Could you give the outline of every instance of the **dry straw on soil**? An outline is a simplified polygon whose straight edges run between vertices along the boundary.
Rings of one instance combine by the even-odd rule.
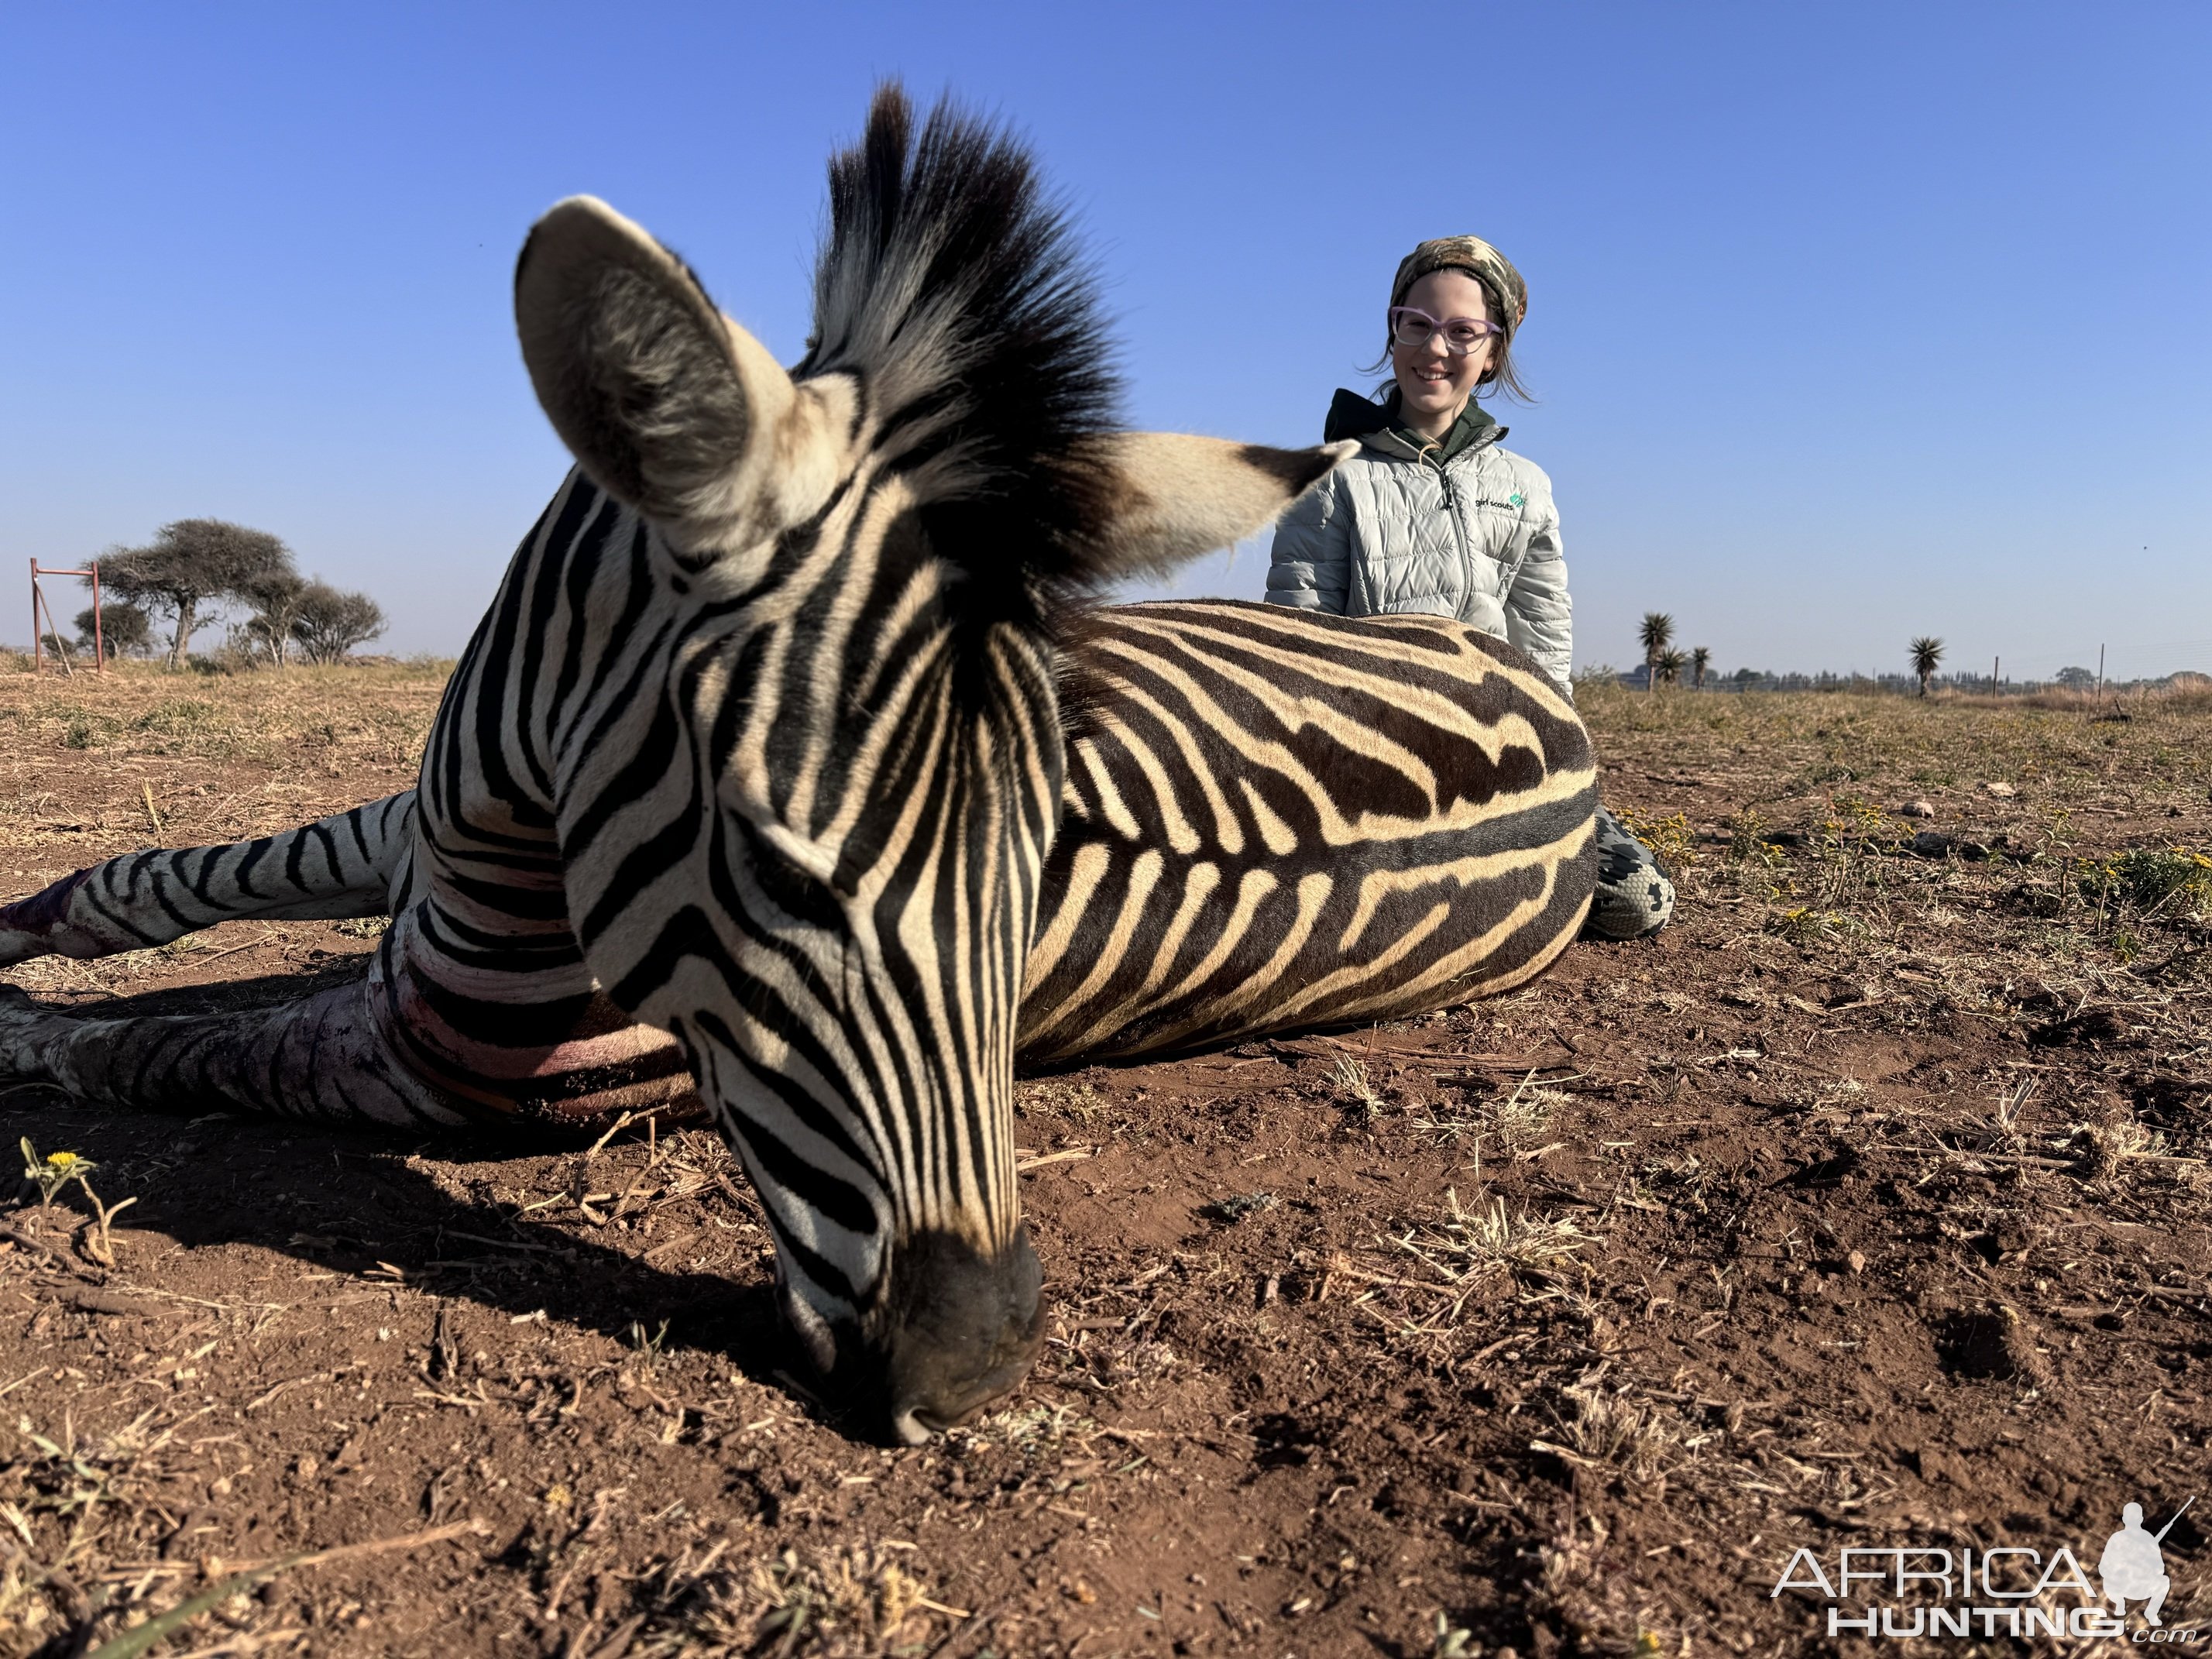
[[[1461,1655],[1802,1650],[1820,1640],[1819,1606],[1767,1594],[1791,1549],[1914,1543],[2090,1549],[2131,1500],[2161,1512],[2212,1431],[2205,1201],[2212,1195],[2211,698],[2124,699],[2122,713],[2011,699],[1620,693],[1584,689],[1609,799],[1674,863],[1683,908],[1655,944],[1575,949],[1537,986],[1449,1016],[1024,1082],[1018,1101],[1022,1192],[1055,1300],[1030,1382],[995,1415],[912,1453],[854,1445],[812,1404],[775,1319],[768,1234],[738,1169],[711,1136],[634,1123],[600,1144],[397,1141],[293,1125],[126,1116],[18,1090],[0,1132],[57,1178],[0,1222],[0,1656],[82,1650],[176,1615],[165,1654],[1039,1654],[1389,1651]],[[441,685],[434,665],[246,676],[0,680],[0,880],[12,896],[112,852],[268,830],[407,785]],[[239,923],[179,948],[10,970],[37,994],[91,1007],[123,993],[191,1012],[350,972],[373,926]],[[2175,1609],[2212,1609],[2205,1535],[2186,1517],[2166,1543]],[[111,1226],[51,1158],[84,1158]]]

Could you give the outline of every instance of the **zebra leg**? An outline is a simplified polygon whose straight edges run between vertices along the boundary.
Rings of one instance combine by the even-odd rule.
[[[224,1015],[106,1018],[60,1012],[40,1006],[18,988],[0,985],[0,1079],[52,1084],[89,1102],[173,1114],[228,1110],[331,1121],[364,1121],[399,1127],[455,1126],[482,1115],[417,1079],[394,1058],[371,1016],[369,981],[365,978],[273,1008]]]
[[[38,894],[0,908],[0,966],[53,951],[82,959],[155,945],[226,920],[310,920],[386,915],[404,906],[412,885],[415,793],[411,790],[276,835],[248,842],[179,850],[156,849],[116,857],[55,882]]]

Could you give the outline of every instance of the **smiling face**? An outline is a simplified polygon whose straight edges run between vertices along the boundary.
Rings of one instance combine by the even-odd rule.
[[[1450,356],[1440,331],[1420,345],[1392,344],[1391,359],[1405,424],[1427,435],[1440,437],[1449,429],[1494,362],[1498,336],[1488,336],[1465,356]],[[1482,284],[1462,270],[1445,269],[1428,273],[1413,284],[1400,304],[1423,311],[1443,323],[1462,318],[1497,324]]]

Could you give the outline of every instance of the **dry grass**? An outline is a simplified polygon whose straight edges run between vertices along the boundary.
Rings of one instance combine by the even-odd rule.
[[[1735,905],[1747,931],[1818,959],[1956,976],[1969,961],[2030,956],[2043,963],[2045,984],[2101,992],[2112,969],[2198,974],[2212,915],[2212,753],[2201,734],[2210,700],[2202,692],[2129,699],[2123,721],[2077,699],[1915,699],[1851,693],[1635,696],[1598,684],[1581,705],[1603,752],[1663,753],[1668,770],[1650,781],[1727,805],[1692,836],[1720,853],[1677,872],[1684,902]],[[1646,811],[1637,823],[1680,836],[1696,815]],[[1921,803],[1934,817],[1903,817],[1904,807]]]
[[[1554,1114],[1569,1103],[1570,1097],[1557,1088],[1538,1085],[1533,1072],[1521,1079],[1504,1097],[1473,1102],[1461,1111],[1437,1108],[1411,1120],[1410,1126],[1447,1146],[1466,1140],[1478,1152],[1493,1139],[1505,1152],[1518,1153],[1541,1146]]]
[[[741,1175],[713,1136],[639,1123],[590,1152],[392,1169],[416,1187],[392,1237],[429,1234],[449,1200],[484,1212],[465,1263],[343,1258],[321,1216],[257,1236],[302,1255],[275,1279],[184,1280],[194,1260],[269,1263],[225,1244],[166,1255],[128,1224],[209,1173],[204,1139],[258,1192],[272,1168],[335,1213],[356,1176],[323,1146],[273,1164],[220,1122],[118,1144],[27,1123],[40,1156],[58,1144],[99,1156],[100,1188],[146,1194],[111,1241],[122,1269],[100,1285],[79,1194],[12,1217],[63,1256],[19,1251],[10,1282],[33,1298],[0,1398],[0,1651],[33,1650],[104,1592],[101,1636],[222,1584],[170,1531],[200,1492],[226,1522],[284,1513],[304,1447],[268,1427],[317,1367],[428,1413],[517,1477],[488,1503],[434,1462],[446,1443],[383,1453],[431,1485],[382,1534],[486,1513],[528,1542],[475,1571],[465,1595],[558,1615],[535,1640],[578,1654],[1009,1652],[1108,1623],[1107,1606],[1053,1589],[1064,1564],[1095,1549],[1130,1560],[1217,1486],[1177,1484],[1176,1457],[1279,1496],[1251,1524],[1278,1556],[1322,1519],[1428,1551],[1395,1600],[1401,1646],[1442,1652],[1496,1651],[1507,1629],[1440,1587],[1510,1559],[1504,1603],[1591,1651],[1770,1650],[1772,1611],[1709,1541],[1820,1538],[1903,1503],[2045,1510],[1995,1446],[1986,1487],[1947,1489],[1884,1453],[1838,1380],[1889,1329],[1944,1331],[1921,1285],[1973,1310],[2001,1297],[2068,1369],[2040,1403],[2016,1382],[1910,1375],[2008,1410],[2066,1411],[2052,1431],[2154,1469],[2172,1431],[2202,1438],[2201,1380],[2136,1357],[2190,1358],[2207,1167],[2208,920],[2194,884],[2212,842],[2212,767],[2197,708],[2154,702],[2125,723],[2092,725],[2080,708],[1841,696],[1613,697],[1592,688],[1583,706],[1640,823],[1687,836],[1682,926],[1657,949],[1581,952],[1536,988],[1454,1016],[1419,1057],[1378,1048],[1322,1083],[1277,1060],[1182,1074],[1148,1099],[1114,1071],[1020,1086],[1028,1144],[1121,1158],[1111,1198],[1055,1246],[1057,1333],[1029,1391],[960,1435],[961,1496],[866,1465],[767,1386],[687,1346],[681,1297],[559,1334],[563,1281],[502,1300],[562,1249],[641,1254],[663,1274],[764,1279],[767,1237]],[[20,741],[0,782],[0,848],[18,848],[14,891],[130,845],[234,837],[404,786],[439,690],[435,672],[375,667],[276,677],[0,684]],[[709,1537],[617,1521],[594,1534],[582,1493],[714,1461],[801,1473],[844,1516]],[[213,1653],[347,1650],[362,1604],[287,1589],[210,1610],[176,1646]],[[113,989],[163,970],[225,977],[227,938],[92,964],[37,964],[49,989]],[[1237,1464],[1251,1372],[1323,1437],[1312,1466]],[[1066,1524],[1037,1626],[988,1628],[1012,1546]],[[134,1354],[125,1320],[71,1311],[85,1290],[166,1300],[172,1322]],[[1259,1184],[1283,1193],[1265,1217],[1185,1237],[1185,1206]],[[283,1288],[294,1272],[368,1326],[410,1321],[417,1367]],[[1245,1159],[1255,1122],[1338,1184],[1307,1188]],[[2077,1373],[2165,1395],[2153,1417],[2081,1405]],[[1236,1133],[1192,1152],[1224,1074],[1253,1090]],[[1366,1504],[1384,1474],[1444,1528],[1426,1534]],[[580,1412],[585,1474],[545,1466],[535,1449]],[[1460,1042],[1574,1069],[1454,1071]],[[1921,829],[2013,850],[1972,860],[1911,851]],[[1263,1618],[1313,1589],[1268,1563]],[[1174,1237],[1158,1247],[1121,1237],[1123,1203]],[[214,1369],[264,1340],[261,1367],[211,1388]],[[1419,1194],[1359,1180],[1387,1164],[1419,1175]],[[169,1392],[76,1403],[81,1382]],[[1432,1199],[1472,1153],[1471,1201]],[[1808,1363],[1785,1375],[1761,1345],[1794,1339]],[[429,1271],[455,1273],[449,1308],[428,1307]],[[254,1548],[295,1548],[329,1513]],[[366,933],[311,925],[301,948]],[[1074,1215],[1073,1182],[1035,1212]],[[2124,1308],[2124,1334],[2089,1321]]]
[[[1554,1414],[1555,1428],[1553,1439],[1532,1442],[1534,1449],[1552,1452],[1580,1467],[1618,1472],[1638,1481],[1652,1481],[1663,1474],[1682,1442],[1656,1407],[1623,1395],[1594,1388],[1568,1388],[1564,1394],[1571,1408],[1569,1415]]]
[[[1094,1130],[1109,1113],[1109,1103],[1095,1087],[1087,1083],[1055,1078],[1019,1081],[1016,1088],[1017,1108],[1024,1116],[1065,1116],[1086,1131]]]
[[[1383,1114],[1388,1108],[1383,1096],[1374,1085],[1363,1061],[1348,1054],[1339,1054],[1333,1063],[1329,1081],[1332,1091],[1337,1099],[1351,1107],[1364,1121],[1371,1121]]]
[[[1671,763],[1686,769],[1758,772],[1768,798],[1833,790],[1868,796],[1877,785],[1890,809],[1907,799],[1943,791],[1978,792],[1989,782],[2009,782],[2028,800],[2079,801],[2115,787],[2146,799],[2176,793],[2203,807],[2212,782],[2212,757],[2197,735],[2212,708],[2212,695],[2196,693],[2127,699],[2125,722],[2099,721],[2088,702],[2058,693],[2048,698],[1911,698],[1856,693],[1704,694],[1678,691],[1650,696],[1597,682],[1577,690],[1578,708],[1605,749],[1643,748],[1642,738],[1660,738]]]
[[[657,1639],[631,1651],[648,1655],[706,1652],[771,1652],[832,1659],[903,1651],[923,1652],[951,1626],[973,1616],[971,1609],[951,1607],[932,1598],[911,1553],[878,1545],[802,1553],[794,1548],[726,1571],[675,1575],[683,1609]]]
[[[417,759],[431,714],[453,665],[444,659],[424,659],[236,673],[173,672],[149,664],[117,663],[105,677],[81,672],[70,678],[0,674],[0,724],[18,744],[51,745],[106,759],[149,756],[265,761],[289,746]]]
[[[1426,1288],[1463,1293],[1482,1277],[1497,1273],[1542,1272],[1600,1240],[1568,1218],[1541,1216],[1510,1209],[1502,1196],[1471,1214],[1462,1207],[1455,1191],[1448,1189],[1443,1218],[1413,1226],[1391,1242],[1397,1249],[1413,1256],[1435,1275]]]

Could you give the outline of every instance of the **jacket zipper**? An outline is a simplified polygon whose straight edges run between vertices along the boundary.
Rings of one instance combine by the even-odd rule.
[[[1434,462],[1442,487],[1446,511],[1454,526],[1455,540],[1461,555],[1465,586],[1462,600],[1463,606],[1475,596],[1477,589],[1476,574],[1470,543],[1458,508],[1458,499],[1444,462]]]

